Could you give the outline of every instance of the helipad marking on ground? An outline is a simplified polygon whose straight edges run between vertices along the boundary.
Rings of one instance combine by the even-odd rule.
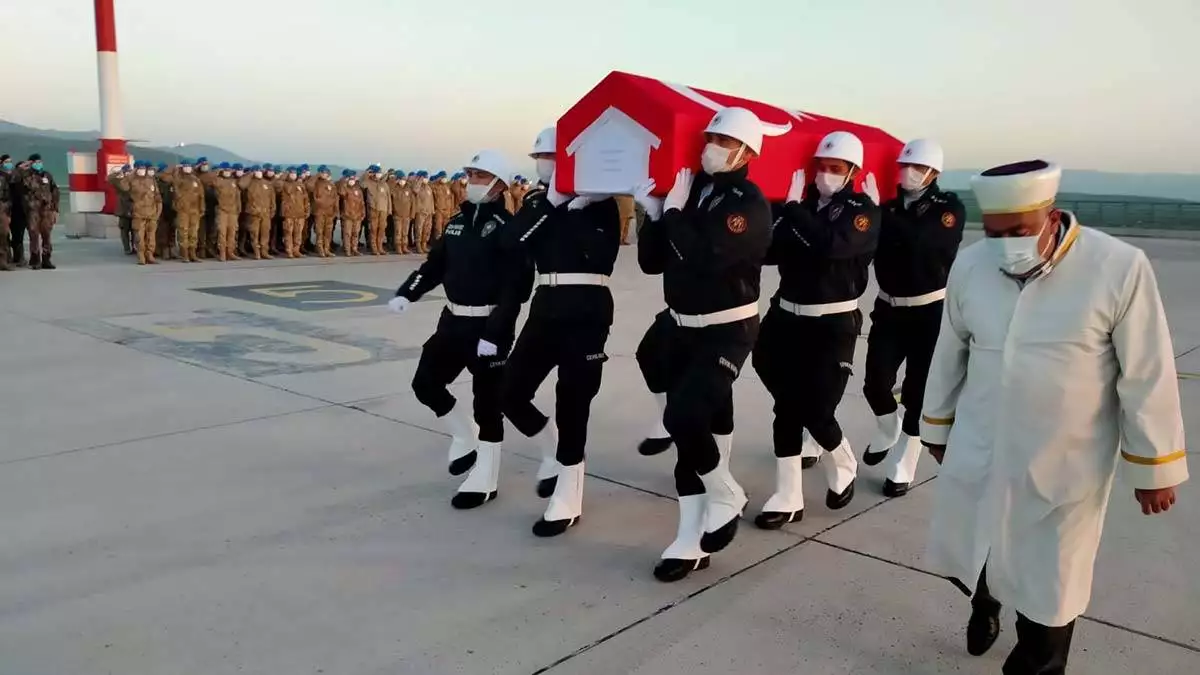
[[[302,311],[316,311],[385,304],[394,296],[390,290],[330,280],[300,282],[196,288],[192,290],[204,293]]]
[[[176,314],[135,314],[111,317],[68,320],[59,323],[72,329],[124,346],[212,369],[251,378],[285,374],[308,373],[382,362],[409,360],[419,356],[420,347],[401,347],[385,339],[356,336],[309,324],[238,311],[203,310]]]

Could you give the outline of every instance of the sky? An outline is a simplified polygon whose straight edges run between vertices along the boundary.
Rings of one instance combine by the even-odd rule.
[[[126,136],[156,144],[209,143],[260,161],[454,169],[480,148],[497,148],[515,159],[527,154],[534,138],[612,70],[621,70],[881,127],[899,138],[930,137],[943,142],[949,168],[973,168],[1040,156],[1077,169],[1200,173],[1200,38],[1200,3],[1195,0],[566,0],[537,3],[409,0],[115,0]],[[99,128],[93,4],[85,0],[0,0],[0,118],[35,127],[80,130]]]

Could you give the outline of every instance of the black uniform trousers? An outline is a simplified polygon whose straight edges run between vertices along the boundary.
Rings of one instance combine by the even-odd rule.
[[[610,327],[597,322],[543,319],[531,314],[517,340],[506,366],[504,394],[504,414],[523,435],[533,436],[543,430],[549,419],[532,403],[537,390],[553,368],[558,368],[555,417],[559,431],[556,459],[563,466],[575,466],[584,460],[591,403],[600,388],[604,363],[608,358],[604,351]]]
[[[926,381],[939,333],[944,302],[940,301],[917,307],[896,307],[877,299],[871,315],[872,324],[869,336],[865,370],[864,395],[873,412],[877,417],[897,412],[898,405],[893,393],[898,371],[902,363],[906,364],[900,402],[906,407],[901,429],[911,437],[919,437],[921,410]]]
[[[511,346],[511,338],[498,345],[498,354],[493,357],[477,357],[478,342],[483,337],[487,317],[458,317],[444,309],[434,334],[424,343],[412,385],[416,398],[441,418],[454,408],[456,400],[447,387],[466,369],[472,374],[474,418],[479,427],[479,440],[487,442],[501,442],[503,438],[503,418],[501,399],[506,354]]]
[[[1018,612],[1016,624],[1017,642],[1005,661],[1002,670],[1003,675],[1065,675],[1075,624],[1075,620],[1064,626],[1052,627],[1036,623]],[[990,594],[986,580],[986,565],[981,574],[971,601],[974,610],[998,614],[1002,604]],[[959,581],[951,579],[961,590],[967,590]]]
[[[856,311],[813,317],[801,317],[772,306],[764,318],[761,334],[754,351],[752,365],[774,400],[773,438],[776,456],[781,458],[801,455],[803,430],[807,428],[815,441],[828,452],[836,449],[844,438],[835,414],[852,371],[855,350],[862,323],[861,311]]]
[[[648,387],[652,393],[666,393],[668,399],[662,422],[676,444],[677,460],[674,474],[678,496],[703,494],[705,490],[699,476],[715,470],[721,458],[713,435],[732,435],[734,414],[732,388],[758,337],[760,320],[757,316],[737,322],[696,328],[678,326],[668,312],[661,312],[638,345],[636,357]]]

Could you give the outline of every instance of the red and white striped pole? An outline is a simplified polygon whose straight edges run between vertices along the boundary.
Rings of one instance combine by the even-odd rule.
[[[100,149],[97,155],[96,174],[107,196],[103,212],[114,213],[117,199],[115,192],[105,179],[113,166],[119,167],[129,162],[121,112],[114,0],[95,0],[95,12],[100,113],[101,119]]]

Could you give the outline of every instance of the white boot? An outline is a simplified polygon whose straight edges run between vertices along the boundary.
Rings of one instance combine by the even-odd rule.
[[[818,443],[814,440],[806,428],[802,433],[801,462],[802,468],[809,468],[819,462],[824,452]]]
[[[478,457],[476,463],[452,500],[452,506],[459,509],[470,509],[479,507],[498,496],[498,481],[501,453],[501,442],[479,442]]]
[[[736,535],[737,524],[748,500],[743,490],[731,474],[729,464],[732,447],[732,435],[714,435],[720,458],[717,467],[709,473],[699,476],[705,487],[708,499],[705,514],[704,534],[701,539],[701,549],[708,553],[715,553],[726,547]]]
[[[802,477],[802,456],[777,458],[777,483],[775,492],[764,505],[760,514],[755,521],[756,525],[763,529],[778,529],[786,524],[801,520],[804,512],[804,503]]]
[[[854,487],[857,471],[857,461],[847,441],[844,437],[842,441],[837,448],[829,453],[830,457],[823,464],[826,476],[828,487],[826,502],[828,508],[835,510],[840,509],[849,504],[854,495]]]
[[[579,521],[582,511],[583,488],[585,477],[584,462],[571,466],[562,466],[556,482],[556,487],[549,501],[547,509],[542,519],[533,525],[533,533],[540,537],[552,537],[561,534]]]
[[[865,448],[863,460],[867,465],[872,466],[879,464],[897,442],[901,431],[901,421],[898,411],[889,414],[876,417],[876,432],[870,444]]]
[[[667,403],[667,393],[655,393],[654,395],[659,414],[655,425],[644,440],[639,443],[638,449],[639,453],[645,456],[651,456],[659,454],[670,448],[672,444],[672,440],[663,422]]]
[[[448,455],[449,472],[453,475],[460,475],[471,469],[477,460],[478,436],[478,425],[474,422],[473,411],[470,405],[460,399],[455,402],[454,408],[442,418],[446,430],[452,437]]]
[[[891,454],[885,467],[885,484],[883,489],[885,496],[892,497],[902,496],[907,493],[909,487],[915,478],[915,471],[921,454],[922,446],[920,437],[911,437],[903,433]]]
[[[700,542],[703,532],[706,495],[690,495],[678,497],[678,512],[679,517],[676,538],[662,554],[661,559],[654,571],[655,577],[661,581],[671,582],[683,579],[692,571],[704,569],[709,566],[709,557],[700,547]]]
[[[537,492],[540,497],[547,498],[555,492],[555,483],[562,467],[556,459],[559,434],[554,418],[549,418],[545,426],[533,439],[541,452],[541,462],[537,471]]]

